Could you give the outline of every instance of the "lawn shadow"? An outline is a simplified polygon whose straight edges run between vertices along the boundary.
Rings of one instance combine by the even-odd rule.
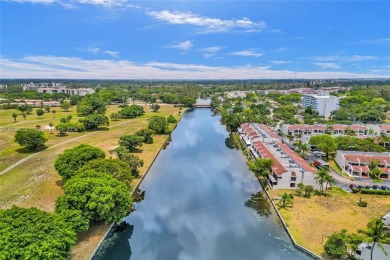
[[[129,152],[134,153],[141,153],[144,151],[142,149],[136,148],[132,148],[134,149]]]
[[[64,181],[62,180],[58,180],[55,182],[58,187],[63,187],[64,185]]]
[[[293,204],[286,204],[282,205],[280,204],[276,204],[278,209],[278,210],[283,209],[287,211],[290,211],[288,210],[293,208]]]
[[[45,150],[49,147],[46,146],[43,146],[43,147],[33,150],[29,149],[25,147],[19,148],[15,150],[17,152],[23,154],[31,154]]]

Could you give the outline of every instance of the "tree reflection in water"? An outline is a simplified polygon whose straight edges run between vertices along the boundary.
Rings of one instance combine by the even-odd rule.
[[[259,216],[263,216],[268,218],[272,213],[271,209],[271,205],[268,199],[263,191],[251,195],[251,198],[245,202],[245,206],[250,208],[254,210]]]
[[[130,243],[115,243],[116,240],[119,239],[123,240],[123,238],[130,240],[134,230],[134,226],[124,221],[113,226],[104,240],[99,249],[93,258],[93,260],[98,260],[113,259],[112,255],[108,255],[111,251],[115,252],[115,260],[127,259],[126,260],[130,259],[132,253]]]

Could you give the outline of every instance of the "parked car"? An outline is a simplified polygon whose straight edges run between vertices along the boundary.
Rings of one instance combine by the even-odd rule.
[[[384,190],[390,190],[390,188],[386,186],[381,186],[381,189]]]
[[[372,189],[372,187],[370,186],[365,186],[365,189]]]
[[[365,188],[364,186],[358,185],[357,187],[359,190]]]
[[[354,184],[350,184],[349,188],[352,190],[353,189],[359,188],[358,187],[358,186]]]
[[[371,187],[375,190],[377,190],[381,189],[379,185],[374,185]]]

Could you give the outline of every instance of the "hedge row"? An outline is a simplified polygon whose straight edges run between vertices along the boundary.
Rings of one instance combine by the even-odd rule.
[[[363,189],[353,188],[352,191],[354,193],[359,193],[359,192],[363,194],[369,194],[386,195],[390,195],[390,190],[379,190],[367,189]]]

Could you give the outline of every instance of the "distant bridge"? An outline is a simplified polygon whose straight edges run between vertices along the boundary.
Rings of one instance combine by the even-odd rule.
[[[196,108],[211,108],[211,104],[194,104],[193,107]]]

